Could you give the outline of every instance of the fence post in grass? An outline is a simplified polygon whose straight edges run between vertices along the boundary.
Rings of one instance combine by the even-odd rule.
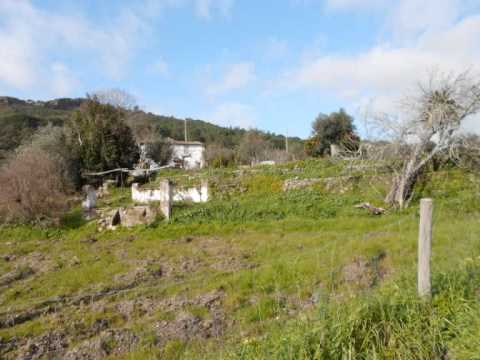
[[[425,198],[420,200],[420,223],[419,228],[418,251],[418,293],[420,297],[429,298],[431,295],[431,277],[430,268],[431,254],[432,232],[432,225],[433,203],[432,199]]]
[[[164,179],[160,181],[160,190],[162,194],[162,200],[160,201],[160,205],[161,211],[163,214],[166,220],[169,220],[171,216],[172,209],[173,195],[173,187],[171,181],[168,179]]]

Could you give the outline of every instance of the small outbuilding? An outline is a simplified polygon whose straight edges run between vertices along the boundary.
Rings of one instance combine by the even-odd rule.
[[[205,146],[203,143],[195,141],[186,141],[170,140],[171,148],[171,159],[170,157],[169,165],[181,167],[188,170],[193,169],[199,169],[205,167]]]

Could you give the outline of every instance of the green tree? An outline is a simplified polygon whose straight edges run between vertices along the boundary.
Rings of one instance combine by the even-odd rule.
[[[70,144],[74,153],[78,158],[81,170],[101,171],[108,170],[120,167],[132,167],[134,163],[138,160],[139,152],[138,148],[131,130],[125,122],[125,111],[120,108],[107,104],[102,104],[94,97],[89,99],[81,105],[80,109],[75,112],[67,125]]]
[[[353,123],[353,117],[348,114],[342,107],[338,112],[333,112],[328,115],[323,114],[319,114],[312,124],[313,136],[305,143],[305,149],[308,155],[313,156],[322,156],[328,154],[330,149],[330,144],[337,144],[349,150],[354,150],[358,149],[360,138],[356,133],[356,129]]]

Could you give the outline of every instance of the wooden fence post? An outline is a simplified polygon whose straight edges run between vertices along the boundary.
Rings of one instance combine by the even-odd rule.
[[[418,292],[419,296],[429,298],[431,295],[431,278],[430,267],[431,255],[432,233],[432,225],[433,203],[432,199],[426,198],[420,200],[420,223],[419,228],[418,251]]]

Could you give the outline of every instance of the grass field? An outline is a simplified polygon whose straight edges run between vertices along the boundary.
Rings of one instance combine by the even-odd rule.
[[[373,216],[353,206],[365,201],[381,206],[390,175],[366,171],[346,177],[345,164],[309,160],[279,166],[248,169],[206,170],[186,175],[173,170],[163,174],[186,186],[208,177],[211,186],[212,200],[205,204],[176,204],[171,222],[99,233],[94,223],[85,223],[76,209],[64,219],[61,227],[44,229],[24,226],[0,228],[0,323],[0,358],[12,359],[34,353],[39,358],[67,358],[72,359],[104,357],[115,359],[177,358],[198,359],[480,359],[480,221],[480,177],[457,169],[429,173],[418,186],[411,206],[405,211],[389,211],[383,216]],[[428,195],[434,199],[433,282],[434,295],[431,301],[420,300],[415,296],[418,217],[418,198]],[[129,203],[129,189],[118,189],[102,203],[114,206]],[[325,179],[305,187],[283,191],[285,180]]]

